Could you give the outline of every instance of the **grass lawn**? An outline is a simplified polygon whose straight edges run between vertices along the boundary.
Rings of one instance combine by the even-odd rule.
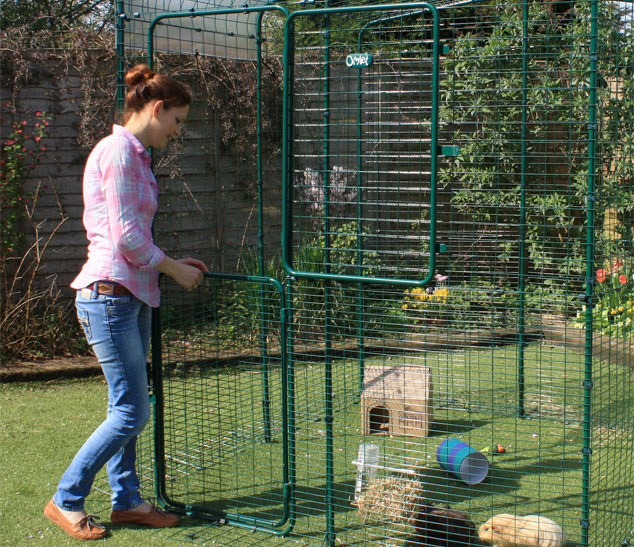
[[[0,434],[2,478],[0,485],[0,544],[16,546],[31,545],[62,546],[79,544],[43,517],[42,510],[54,493],[57,482],[77,449],[101,421],[106,411],[107,387],[100,379],[23,384],[5,384],[0,387]],[[110,527],[114,533],[106,540],[108,545],[126,547],[149,545],[175,546],[182,542],[183,533],[179,531],[175,544],[174,530],[157,531],[131,527]],[[87,504],[88,511],[100,514],[104,523],[109,524],[109,497],[98,491],[92,491]],[[104,478],[100,477],[96,485],[104,485]]]
[[[427,365],[434,371],[434,426],[429,437],[363,436],[360,427],[360,408],[355,396],[358,389],[358,364],[350,359],[333,361],[331,381],[334,419],[331,440],[324,422],[324,368],[321,364],[297,362],[295,378],[296,525],[292,535],[282,539],[232,526],[215,527],[203,521],[186,518],[178,529],[158,531],[113,526],[108,545],[209,545],[239,547],[253,545],[322,545],[328,513],[323,500],[327,492],[327,444],[332,441],[332,516],[338,545],[418,546],[410,529],[381,518],[364,522],[351,504],[356,476],[355,460],[360,441],[379,444],[384,465],[414,470],[427,498],[467,512],[477,526],[496,513],[543,514],[563,524],[570,546],[578,545],[581,537],[583,461],[583,356],[536,343],[526,348],[525,418],[517,417],[517,347],[473,348],[468,351],[369,356],[367,363],[389,367],[405,364]],[[247,516],[275,520],[282,515],[282,466],[280,369],[269,370],[272,442],[265,442],[262,415],[262,374],[252,365],[228,369],[182,368],[165,378],[165,428],[166,494],[173,500]],[[97,379],[32,385],[2,385],[0,392],[3,479],[0,542],[24,546],[41,537],[52,545],[76,544],[44,519],[40,511],[55,489],[55,484],[79,444],[91,433],[105,411],[106,386]],[[595,363],[591,435],[592,456],[590,482],[591,547],[618,545],[633,526],[634,472],[630,455],[634,449],[632,370],[607,363]],[[491,465],[486,481],[470,486],[457,480],[435,462],[435,449],[446,437],[458,437],[486,453]],[[101,476],[87,506],[109,523],[107,485]],[[144,435],[139,458],[145,492],[153,493],[152,459],[148,435]],[[500,443],[507,451],[494,455],[490,448]],[[28,516],[16,523],[26,507]]]
[[[101,379],[84,379],[40,383],[0,384],[0,464],[2,471],[0,482],[0,544],[14,547],[40,545],[60,547],[80,545],[79,541],[68,536],[42,516],[43,507],[53,495],[58,481],[77,449],[106,415],[107,387]],[[184,519],[180,528],[160,530],[109,525],[110,507],[106,474],[101,472],[87,501],[87,511],[98,514],[112,532],[106,539],[91,544],[106,544],[113,547],[162,546],[202,546],[229,547],[259,545],[270,536],[230,527],[215,527],[203,520]],[[274,545],[298,545],[297,539],[278,538]]]

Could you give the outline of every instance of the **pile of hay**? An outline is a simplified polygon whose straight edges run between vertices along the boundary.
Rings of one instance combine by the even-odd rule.
[[[364,521],[373,520],[389,521],[399,523],[409,523],[415,516],[422,501],[423,490],[418,480],[400,477],[383,477],[370,482],[365,491],[356,502],[360,516]]]

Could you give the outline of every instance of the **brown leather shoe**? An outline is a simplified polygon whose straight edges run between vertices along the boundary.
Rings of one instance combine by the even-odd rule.
[[[178,525],[179,521],[178,517],[172,513],[168,513],[156,507],[152,507],[151,511],[146,513],[130,510],[113,510],[111,514],[111,519],[112,523],[124,523],[144,525],[154,528],[173,527]]]
[[[85,540],[100,539],[106,536],[107,532],[105,527],[95,522],[96,515],[87,515],[82,520],[75,524],[69,521],[61,512],[52,499],[44,508],[44,516],[53,523],[57,525],[69,535],[75,538]]]

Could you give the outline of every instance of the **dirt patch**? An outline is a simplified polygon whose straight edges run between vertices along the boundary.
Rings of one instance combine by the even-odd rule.
[[[0,383],[27,381],[35,381],[97,376],[102,374],[101,369],[95,356],[79,356],[77,357],[60,358],[38,361],[33,361],[15,362],[5,365],[0,365]]]

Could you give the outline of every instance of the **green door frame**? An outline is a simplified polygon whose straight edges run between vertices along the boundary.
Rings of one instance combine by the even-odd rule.
[[[291,13],[286,22],[284,33],[284,123],[283,154],[283,193],[282,216],[282,257],[284,268],[290,276],[297,278],[307,278],[349,282],[381,284],[411,287],[427,286],[433,279],[435,271],[436,239],[435,222],[436,218],[437,163],[440,152],[438,144],[439,102],[439,16],[437,8],[431,4],[424,2],[407,4],[391,4],[302,10]],[[357,275],[334,274],[327,272],[314,272],[298,270],[293,266],[291,249],[292,243],[292,173],[291,164],[293,160],[291,148],[293,117],[292,113],[293,103],[293,49],[294,23],[296,18],[313,16],[328,17],[333,14],[395,11],[404,10],[398,17],[418,15],[427,10],[433,18],[432,84],[431,147],[430,213],[430,248],[429,273],[422,279],[404,279]],[[359,40],[361,42],[363,33],[369,26],[391,18],[388,16],[369,23],[360,31]],[[324,116],[324,129],[326,143],[329,129],[328,119]],[[325,88],[324,106],[327,112],[329,104],[328,89]],[[328,86],[328,74],[325,74],[325,86]],[[330,158],[326,157],[323,161],[327,164]]]
[[[281,353],[282,365],[282,396],[283,514],[279,519],[273,520],[230,513],[213,512],[208,509],[170,499],[166,491],[165,476],[164,402],[163,397],[160,312],[153,310],[152,331],[152,371],[154,394],[152,399],[154,410],[155,489],[157,497],[163,505],[182,513],[216,519],[221,518],[228,524],[282,536],[289,534],[296,520],[294,499],[295,481],[293,418],[293,406],[288,403],[294,399],[288,373],[286,302],[285,291],[278,280],[262,276],[207,273],[205,278],[232,280],[272,285],[280,296]],[[259,13],[257,33],[257,74],[258,96],[261,85],[261,25],[263,16],[268,12],[276,11],[286,18],[290,15],[287,9],[278,5],[268,5],[235,9],[235,8],[181,12],[169,12],[158,15],[150,23],[147,39],[148,65],[152,68],[154,60],[154,31],[161,20],[250,13]],[[266,441],[271,441],[270,424],[270,404],[266,346],[262,348],[263,368],[263,409]],[[262,243],[262,163],[258,157],[258,198],[259,242]],[[261,142],[258,138],[258,156],[261,156]],[[260,270],[262,270],[262,257],[260,257]],[[258,105],[258,116],[262,113]]]

